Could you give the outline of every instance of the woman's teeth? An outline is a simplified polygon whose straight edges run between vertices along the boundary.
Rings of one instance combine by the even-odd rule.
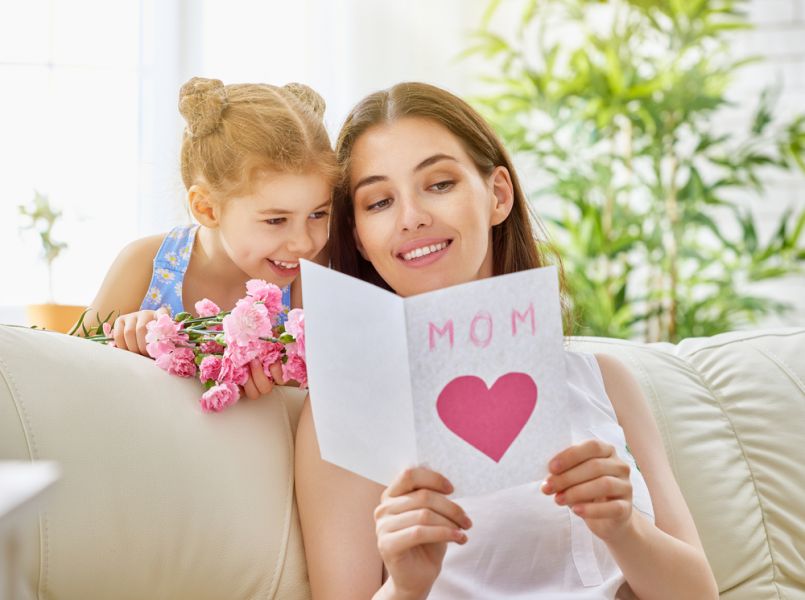
[[[271,260],[274,264],[284,269],[294,269],[298,267],[299,263],[297,262],[292,263],[290,262],[285,262],[281,261]]]
[[[402,255],[402,257],[405,261],[409,261],[413,259],[428,255],[428,254],[442,250],[447,247],[448,243],[443,241],[442,243],[436,244],[415,249]]]

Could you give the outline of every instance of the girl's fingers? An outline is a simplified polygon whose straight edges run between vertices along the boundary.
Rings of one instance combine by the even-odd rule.
[[[609,519],[623,521],[627,519],[632,511],[632,505],[630,501],[624,500],[611,500],[604,502],[596,502],[576,504],[572,506],[573,512],[584,519]]]
[[[284,385],[285,383],[283,376],[280,362],[276,362],[269,365],[269,370],[270,374],[274,381],[275,385]]]
[[[112,334],[117,348],[127,349],[124,334],[125,316],[120,316],[115,319]]]
[[[467,529],[471,527],[472,523],[462,507],[449,499],[441,493],[428,489],[422,488],[402,496],[386,498],[375,510],[375,517],[377,521],[389,516],[400,515],[408,513],[420,513],[424,510],[440,516],[446,520],[451,526]]]
[[[548,475],[541,489],[545,494],[557,493],[578,484],[604,476],[613,476],[628,480],[631,468],[616,455],[608,458],[596,458],[590,459],[558,475]]]
[[[453,485],[442,475],[424,467],[413,467],[405,470],[395,479],[383,493],[384,498],[404,495],[419,489],[428,489],[445,494],[453,493]]]
[[[378,538],[378,548],[384,558],[403,553],[417,546],[426,544],[454,542],[460,544],[466,543],[467,537],[463,531],[443,526],[428,526],[418,525],[390,533],[385,534]]]
[[[254,384],[259,395],[267,394],[273,389],[274,383],[265,373],[260,362],[256,360],[252,360],[249,364],[251,379]]]
[[[261,395],[254,383],[252,376],[249,377],[242,387],[243,387],[244,392],[248,399],[253,400],[257,399]]]
[[[549,462],[549,470],[551,474],[557,475],[566,471],[588,460],[598,458],[607,458],[614,455],[615,451],[613,446],[597,439],[591,439],[569,447],[564,450],[552,458]]]
[[[631,482],[617,477],[605,476],[570,487],[562,492],[557,493],[555,497],[556,504],[572,506],[585,503],[624,499],[631,502],[632,496],[632,489]]]
[[[149,356],[146,348],[147,342],[146,343],[147,326],[146,328],[147,323],[154,319],[154,314],[149,311],[140,311],[137,315],[136,327],[137,345],[139,353],[145,356]]]

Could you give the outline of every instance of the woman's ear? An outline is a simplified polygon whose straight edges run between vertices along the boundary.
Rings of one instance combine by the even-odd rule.
[[[370,262],[367,256],[363,246],[360,240],[355,227],[353,226],[352,230],[353,236],[357,250],[365,260]]]
[[[513,186],[509,172],[507,168],[502,166],[498,166],[493,171],[489,179],[494,200],[491,216],[491,225],[494,226],[499,224],[506,220],[512,210],[514,198]]]
[[[204,186],[194,184],[188,189],[187,196],[189,206],[194,218],[202,225],[211,228],[216,228],[219,224],[219,207],[213,200],[208,189]]]

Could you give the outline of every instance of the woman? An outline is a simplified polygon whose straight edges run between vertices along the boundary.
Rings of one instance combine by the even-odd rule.
[[[303,410],[297,434],[296,487],[312,592],[316,600],[331,598],[718,598],[717,588],[692,520],[663,451],[658,430],[637,384],[626,368],[612,357],[566,353],[569,392],[568,407],[576,443],[550,460],[547,480],[476,498],[453,501],[448,497],[453,487],[442,475],[422,467],[408,469],[386,488],[321,460],[309,405]],[[425,84],[407,83],[368,96],[352,110],[340,134],[336,151],[346,176],[334,205],[331,229],[331,254],[334,268],[407,296],[469,281],[545,265],[542,246],[534,236],[524,195],[504,147],[489,126],[470,106],[447,92]],[[632,452],[640,470],[628,466]]]

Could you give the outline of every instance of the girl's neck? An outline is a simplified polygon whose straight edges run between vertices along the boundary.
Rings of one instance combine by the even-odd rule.
[[[244,283],[250,278],[247,274],[234,264],[224,249],[217,231],[204,226],[200,226],[197,235],[197,244],[192,254],[193,269],[198,273],[203,273],[204,278],[211,282],[215,282],[217,287],[224,289],[230,289],[235,288],[245,293]]]

